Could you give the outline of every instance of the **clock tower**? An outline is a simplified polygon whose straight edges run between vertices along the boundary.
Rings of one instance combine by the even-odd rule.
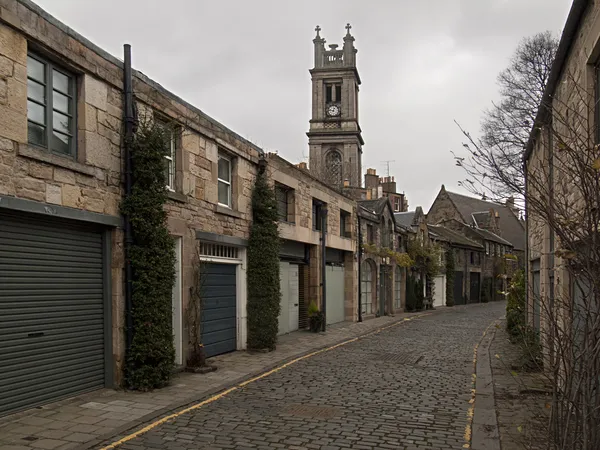
[[[307,135],[309,139],[309,163],[311,172],[327,184],[340,189],[346,181],[353,187],[361,187],[362,171],[361,162],[363,141],[358,120],[358,98],[360,79],[356,66],[356,50],[354,46],[354,38],[350,33],[351,27],[348,23],[342,49],[338,49],[338,45],[330,44],[326,50],[325,41],[320,35],[320,26],[316,27],[316,36],[314,40],[314,68],[310,70],[312,85],[312,117]]]

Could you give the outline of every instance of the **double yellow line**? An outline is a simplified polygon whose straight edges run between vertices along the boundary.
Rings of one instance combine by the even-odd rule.
[[[200,408],[216,401],[248,385],[282,370],[298,362],[315,356],[322,353],[327,352],[385,330],[412,320],[432,314],[426,313],[406,318],[390,325],[385,326],[357,337],[350,339],[329,347],[324,348],[291,360],[277,367],[238,384],[198,403],[161,418],[130,434],[102,448],[101,450],[107,450],[114,449],[124,443],[136,438],[160,425],[165,423],[182,415]]]

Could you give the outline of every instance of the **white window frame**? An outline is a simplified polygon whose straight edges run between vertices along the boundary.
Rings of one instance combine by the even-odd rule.
[[[373,314],[372,288],[373,290],[373,273],[371,264],[367,261],[363,261],[363,265],[361,277],[361,308],[363,314]]]
[[[170,150],[169,155],[164,156],[167,161],[167,183],[166,188],[170,191],[175,192],[175,181],[176,173],[175,175],[176,149],[176,137],[174,129],[168,128],[169,136],[169,142]]]
[[[229,208],[232,208],[232,158],[220,153],[219,153],[218,157],[217,172],[218,183],[217,190],[217,201],[219,205]],[[221,159],[228,161],[229,167],[228,173],[229,177],[229,181],[223,179],[219,177],[219,172],[218,165]],[[218,190],[220,182],[228,186],[228,204],[224,204],[219,201]]]
[[[400,308],[401,310],[402,291],[402,287],[401,283],[402,277],[402,269],[398,266],[396,266],[395,281],[395,287],[394,291],[395,299],[395,309],[397,312]]]

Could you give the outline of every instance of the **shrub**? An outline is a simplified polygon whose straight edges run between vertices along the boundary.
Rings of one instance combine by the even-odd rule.
[[[259,168],[252,194],[252,221],[248,246],[247,293],[247,319],[248,333],[247,344],[249,349],[274,349],[277,341],[278,325],[278,318],[280,311],[280,284],[279,261],[280,242],[278,228],[278,220],[276,200],[274,190],[268,185],[264,168]]]
[[[422,280],[423,279],[418,279],[414,285],[415,287],[415,296],[416,302],[415,307],[417,311],[421,311],[424,307],[424,284]]]
[[[132,291],[132,316],[133,322],[132,343],[127,355],[126,370],[126,383],[131,389],[148,390],[168,385],[174,363],[175,354],[173,341],[172,318],[172,290],[175,279],[174,265],[175,261],[174,241],[170,235],[166,223],[167,215],[163,205],[167,200],[165,169],[165,157],[168,147],[168,140],[164,129],[150,123],[141,122],[131,144],[133,185],[131,195],[124,200],[121,206],[123,213],[127,215],[131,224],[133,241],[130,247],[129,256],[133,270]]]
[[[406,302],[405,307],[406,311],[411,312],[416,309],[417,301],[415,291],[415,282],[413,276],[409,275],[406,279]]]
[[[506,310],[506,330],[513,338],[518,337],[521,333],[523,328],[526,324],[526,301],[525,280],[524,271],[520,271],[516,272],[508,287],[507,303]]]

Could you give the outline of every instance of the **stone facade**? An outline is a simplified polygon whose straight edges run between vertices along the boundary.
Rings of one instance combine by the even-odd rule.
[[[407,269],[399,266],[390,258],[371,253],[367,248],[361,252],[361,302],[363,314],[363,318],[392,314],[404,311],[406,298],[406,283]],[[396,224],[393,211],[388,198],[384,197],[379,199],[359,202],[360,234],[363,243],[378,249],[386,248],[396,252],[406,252],[409,232]]]
[[[338,50],[335,44],[330,45],[330,50],[325,50],[325,40],[318,34],[321,28],[317,27],[317,35],[313,41],[315,62],[314,68],[310,70],[312,82],[312,112],[308,134],[309,142],[310,170],[315,176],[331,186],[338,188],[347,185],[354,187],[361,187],[362,163],[362,145],[364,145],[359,124],[358,107],[358,98],[360,79],[356,65],[356,55],[357,51],[354,47],[354,40],[348,26],[342,49]]]
[[[31,3],[8,0],[2,2],[0,21],[0,195],[7,198],[26,199],[46,206],[48,212],[61,208],[119,219],[119,204],[122,197],[123,164],[121,123],[123,115],[123,64],[65,26]],[[193,282],[193,263],[197,255],[197,231],[244,240],[248,238],[251,210],[250,195],[261,150],[138,72],[134,72],[134,88],[140,120],[154,120],[157,115],[176,124],[180,132],[175,158],[175,182],[166,208],[169,214],[168,225],[172,235],[182,239],[181,271],[182,281],[181,300],[185,311],[189,298],[189,287]],[[28,143],[27,100],[27,75],[28,53],[52,60],[58,67],[74,74],[77,146],[74,157],[60,156]],[[115,384],[120,384],[124,358],[123,231],[117,226],[112,233],[111,267],[112,279],[112,316],[113,368]],[[217,166],[220,153],[226,155],[232,161],[231,208],[218,205]],[[238,345],[243,348],[246,339],[242,330]],[[242,306],[240,319],[244,322],[246,309]],[[185,361],[187,338],[182,342]],[[182,336],[187,336],[187,330],[182,322]]]
[[[344,320],[356,321],[358,316],[357,301],[358,288],[356,254],[356,202],[321,182],[307,170],[292,164],[273,153],[267,155],[269,177],[275,185],[286,191],[287,199],[287,218],[279,223],[280,237],[286,242],[292,242],[305,245],[309,252],[307,285],[308,291],[304,301],[307,303],[313,300],[318,306],[322,307],[322,254],[321,241],[322,233],[318,229],[313,212],[313,204],[316,200],[326,206],[327,212],[326,249],[342,252],[344,272]]]
[[[569,174],[571,167],[561,167],[561,158],[557,156],[560,150],[558,142],[559,136],[569,143],[573,138],[574,145],[585,147],[597,141],[598,113],[597,108],[598,76],[597,69],[600,56],[600,3],[575,0],[570,11],[560,45],[565,51],[557,56],[552,70],[558,76],[547,86],[544,98],[550,106],[540,106],[536,127],[530,136],[525,156],[527,196],[534,197],[552,192],[557,205],[567,205],[572,208],[579,204],[583,195]],[[543,218],[530,208],[527,212],[528,248],[527,260],[528,266],[528,323],[537,329],[547,330],[547,318],[544,313],[551,304],[569,304],[572,295],[573,283],[565,266],[565,260],[554,252],[562,247],[560,241]],[[584,111],[574,114],[569,123],[569,111]],[[543,339],[548,333],[541,333]],[[573,311],[567,311],[567,317]]]

